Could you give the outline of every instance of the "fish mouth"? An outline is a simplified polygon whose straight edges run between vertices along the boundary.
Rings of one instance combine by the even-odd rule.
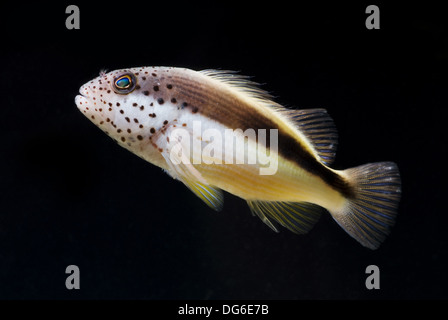
[[[85,93],[87,93],[83,86],[79,88],[79,93],[75,98],[75,102],[78,106],[79,107],[88,103],[90,99],[89,98]]]
[[[81,93],[75,97],[75,103],[79,109],[84,109],[88,106],[90,101],[89,98]]]

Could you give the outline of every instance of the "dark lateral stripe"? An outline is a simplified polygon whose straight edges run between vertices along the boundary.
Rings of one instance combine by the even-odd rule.
[[[233,129],[241,129],[244,131],[248,129],[266,129],[267,133],[266,142],[270,141],[270,129],[278,129],[278,152],[282,157],[295,163],[305,170],[315,175],[320,177],[329,185],[333,187],[345,196],[350,197],[354,194],[350,185],[340,176],[327,168],[302,146],[301,143],[281,129],[274,121],[264,116],[255,108],[249,105],[237,97],[220,91],[205,83],[197,83],[194,78],[188,78],[177,75],[172,78],[176,91],[177,97],[186,101],[190,107],[197,108],[197,112],[221,123]]]

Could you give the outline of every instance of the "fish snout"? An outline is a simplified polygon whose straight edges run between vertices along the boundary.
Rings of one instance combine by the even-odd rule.
[[[75,102],[79,110],[85,110],[87,106],[88,108],[89,103],[89,99],[83,95],[81,94],[82,95],[77,95],[75,98]]]

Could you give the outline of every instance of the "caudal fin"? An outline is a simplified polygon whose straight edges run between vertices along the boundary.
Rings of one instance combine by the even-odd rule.
[[[364,246],[373,249],[377,249],[389,233],[391,228],[394,224],[401,193],[401,183],[399,171],[397,165],[391,162],[381,162],[379,163],[372,163],[349,169],[343,171],[343,174],[353,187],[354,195],[350,197],[342,208],[330,211],[331,215],[345,231]]]

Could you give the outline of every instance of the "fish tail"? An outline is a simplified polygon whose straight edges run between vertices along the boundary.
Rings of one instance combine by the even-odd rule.
[[[397,213],[397,209],[401,194],[401,183],[399,171],[397,165],[392,162],[380,162],[378,163],[371,163],[342,171],[341,174],[345,177],[352,187],[352,193],[341,207],[333,210],[329,210],[332,216],[336,221],[348,234],[354,238],[364,246],[373,249],[377,249],[389,233],[391,228],[394,224]]]

